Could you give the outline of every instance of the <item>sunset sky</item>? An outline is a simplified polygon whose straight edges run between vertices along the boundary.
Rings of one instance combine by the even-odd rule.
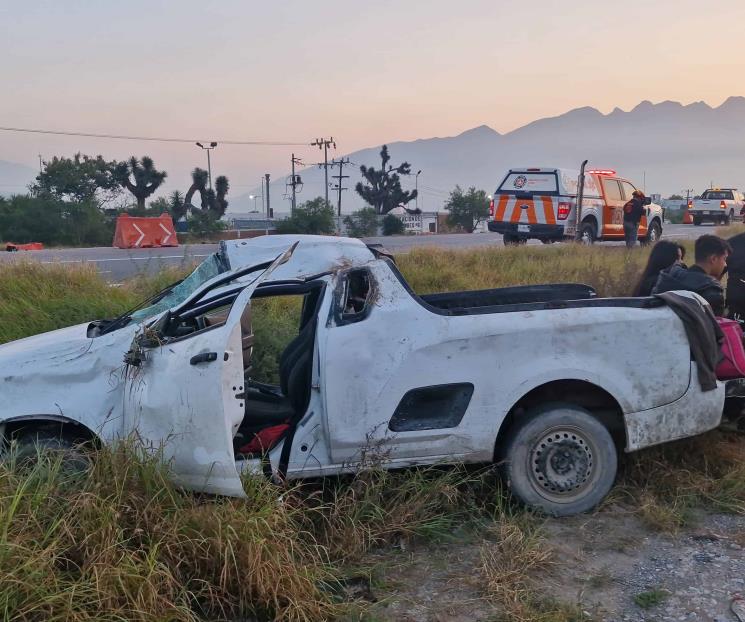
[[[349,0],[290,1],[61,1],[49,2],[4,0],[0,5],[0,80],[0,125],[72,131],[191,138],[309,142],[316,137],[333,135],[342,153],[397,140],[452,135],[484,123],[503,133],[541,117],[558,115],[574,107],[593,106],[606,113],[617,106],[627,110],[642,100],[720,103],[731,95],[745,95],[745,0],[628,0],[624,2],[459,0],[353,2]],[[204,155],[194,145],[65,138],[0,132],[0,159],[38,167],[38,154],[101,153],[110,159],[150,153],[170,174],[170,187],[183,187],[190,168],[204,164]],[[213,171],[228,174],[237,193],[256,186],[261,173],[284,174],[293,150],[310,161],[319,156],[310,147],[220,147],[214,152]]]

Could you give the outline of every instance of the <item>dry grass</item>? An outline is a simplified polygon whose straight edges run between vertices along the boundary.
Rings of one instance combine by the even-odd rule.
[[[346,610],[334,583],[373,548],[416,538],[447,539],[458,526],[475,521],[489,525],[490,539],[482,549],[481,570],[485,595],[511,620],[561,622],[584,619],[576,607],[541,600],[531,580],[553,563],[535,519],[512,508],[492,473],[465,469],[418,469],[392,473],[373,468],[354,477],[325,479],[281,489],[262,479],[246,478],[247,500],[208,498],[182,494],[169,484],[162,466],[124,449],[100,454],[89,477],[73,481],[52,464],[26,475],[0,467],[0,610],[5,620],[184,620],[237,618],[327,620]],[[745,513],[745,443],[741,436],[714,431],[704,436],[629,455],[610,502],[624,502],[657,528],[674,531],[687,522],[692,508],[702,505],[720,511]],[[628,294],[646,258],[646,252],[612,247],[567,247],[531,247],[455,252],[419,249],[398,259],[403,273],[418,293],[551,282],[583,281],[609,297]],[[180,276],[182,269],[110,289],[92,269],[18,263],[0,271],[0,342],[118,313]],[[257,338],[271,345],[261,355],[271,376],[271,362],[294,328],[298,301],[282,304],[266,301],[257,306]]]

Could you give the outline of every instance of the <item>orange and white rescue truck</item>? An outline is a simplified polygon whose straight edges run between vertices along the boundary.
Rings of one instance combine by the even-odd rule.
[[[520,244],[535,238],[545,243],[569,239],[578,239],[587,245],[599,240],[623,240],[623,207],[636,188],[633,183],[619,176],[612,170],[589,169],[585,171],[582,192],[579,192],[580,171],[556,168],[516,168],[508,171],[494,193],[490,206],[489,230],[503,234],[505,244]],[[662,234],[664,211],[660,205],[648,202],[639,226],[639,239],[642,244],[655,243]],[[579,202],[579,235],[577,231],[577,208]]]

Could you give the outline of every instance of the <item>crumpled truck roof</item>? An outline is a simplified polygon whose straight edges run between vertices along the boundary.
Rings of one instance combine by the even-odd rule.
[[[271,280],[297,279],[345,267],[364,265],[375,259],[374,253],[360,240],[354,238],[311,235],[270,235],[244,240],[225,240],[220,243],[223,254],[229,262],[229,270],[233,271],[255,264],[271,261],[295,243],[300,242],[289,260],[276,268],[272,275]]]

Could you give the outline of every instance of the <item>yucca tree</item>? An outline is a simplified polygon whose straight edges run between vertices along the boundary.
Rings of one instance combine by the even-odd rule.
[[[127,161],[117,163],[115,170],[115,177],[118,183],[133,194],[137,202],[138,209],[145,210],[145,200],[154,193],[167,177],[166,171],[158,171],[155,167],[152,158],[144,156],[139,160],[133,156]]]
[[[192,172],[192,183],[187,192],[184,198],[184,203],[187,209],[193,209],[191,202],[194,194],[198,191],[200,194],[202,210],[207,207],[207,195],[206,197],[208,178],[208,172],[205,170],[197,167]]]
[[[228,204],[226,198],[229,188],[229,182],[227,176],[221,175],[215,179],[215,192],[213,195],[212,199],[209,203],[209,207],[216,219],[220,218],[225,214]]]

